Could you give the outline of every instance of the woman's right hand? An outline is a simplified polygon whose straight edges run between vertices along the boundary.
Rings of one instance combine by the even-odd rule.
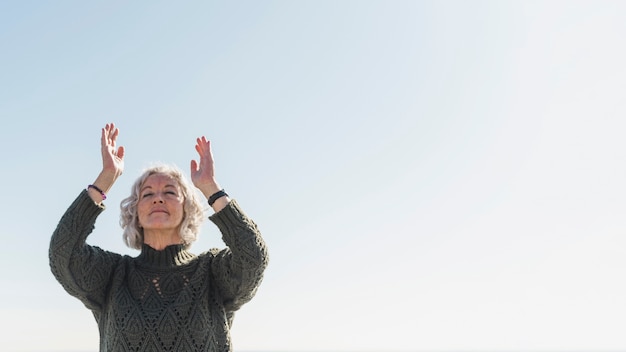
[[[113,181],[119,177],[124,171],[124,147],[120,146],[116,148],[117,137],[120,133],[120,130],[112,123],[107,123],[105,127],[102,130],[102,135],[100,139],[102,155],[102,172],[113,176]]]
[[[113,181],[123,173],[124,165],[124,153],[125,151],[123,146],[116,147],[116,143],[119,133],[119,129],[113,123],[109,123],[102,129],[101,140],[101,149],[103,165],[103,172],[113,176]]]
[[[113,123],[109,123],[102,129],[101,140],[101,149],[103,168],[101,172],[93,184],[106,195],[117,179],[123,173],[124,165],[124,153],[125,151],[123,146],[116,147],[116,141],[119,134],[119,130]],[[95,203],[99,204],[106,198],[91,186],[87,189],[89,195]]]

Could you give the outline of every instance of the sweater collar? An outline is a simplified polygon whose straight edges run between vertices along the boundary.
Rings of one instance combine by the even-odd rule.
[[[145,264],[152,266],[163,267],[170,267],[183,265],[187,263],[196,256],[186,250],[182,244],[171,245],[159,251],[145,244],[142,245],[141,254],[136,258]]]

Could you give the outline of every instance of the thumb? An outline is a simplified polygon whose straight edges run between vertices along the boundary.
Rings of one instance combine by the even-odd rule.
[[[196,160],[192,159],[191,162],[191,172],[193,173],[197,171],[198,171],[198,164]]]
[[[122,146],[121,146],[118,148],[117,155],[120,159],[123,159],[125,154],[125,148]]]

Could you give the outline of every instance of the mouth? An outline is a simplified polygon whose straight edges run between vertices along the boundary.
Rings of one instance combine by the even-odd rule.
[[[162,209],[155,209],[150,212],[150,214],[154,214],[159,213],[169,214],[166,210]]]

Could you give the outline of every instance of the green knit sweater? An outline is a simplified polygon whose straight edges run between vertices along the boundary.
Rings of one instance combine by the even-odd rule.
[[[100,334],[100,351],[232,351],[230,329],[234,312],[253,297],[261,281],[268,262],[267,250],[255,223],[246,216],[234,200],[225,208],[209,217],[220,230],[227,248],[219,251],[215,249],[198,255],[189,252],[181,245],[172,245],[158,252],[145,244],[137,257],[124,256],[85,244],[87,237],[93,231],[97,216],[105,209],[94,202],[83,190],[62,217],[52,237],[49,252],[52,273],[68,293],[82,301],[93,313],[98,325]]]

